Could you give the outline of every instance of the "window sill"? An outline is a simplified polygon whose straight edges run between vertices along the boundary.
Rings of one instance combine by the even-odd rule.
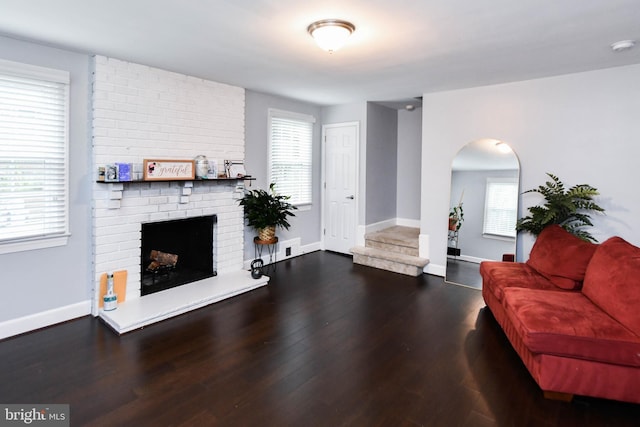
[[[509,242],[515,242],[515,237],[498,235],[492,234],[482,234],[483,238],[486,238],[495,240],[499,240]]]
[[[53,237],[37,238],[33,239],[0,244],[0,254],[5,254],[26,251],[56,247],[67,245],[69,235]]]

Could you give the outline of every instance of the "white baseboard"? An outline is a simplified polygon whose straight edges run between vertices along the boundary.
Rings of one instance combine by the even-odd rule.
[[[444,277],[446,276],[446,266],[434,264],[429,263],[423,270],[425,273],[439,276]],[[459,260],[478,264],[483,261],[485,261],[485,259],[468,256],[460,256],[456,258],[460,259]]]
[[[41,312],[15,319],[13,319],[0,323],[0,339],[6,338],[45,327],[60,323],[80,317],[91,314],[91,301],[87,300],[82,302]]]
[[[488,259],[486,259],[475,257],[464,255],[459,255],[461,256],[457,257],[459,260],[474,263],[479,264]]]
[[[322,250],[322,242],[319,241],[314,243],[302,246],[301,248],[302,252],[302,254],[305,254]]]
[[[401,218],[397,218],[396,221],[396,225],[400,226],[416,228],[420,228],[420,220],[409,219]]]
[[[374,232],[382,230],[386,228],[391,227],[397,225],[397,221],[396,218],[392,218],[384,221],[376,222],[378,223],[369,224],[365,226],[365,234]]]
[[[446,266],[429,263],[429,264],[426,265],[424,269],[423,268],[424,273],[430,274],[442,277],[446,277]]]
[[[302,246],[300,238],[293,238],[295,239],[283,240],[278,242],[274,256],[273,255],[274,261],[281,261],[308,253],[317,251],[322,249],[322,243],[318,242]],[[269,264],[270,260],[269,254],[267,248],[263,248],[262,256],[263,264],[265,265]],[[249,269],[253,259],[245,260],[243,264],[245,269]],[[287,248],[291,248],[291,254],[287,256],[286,251]]]

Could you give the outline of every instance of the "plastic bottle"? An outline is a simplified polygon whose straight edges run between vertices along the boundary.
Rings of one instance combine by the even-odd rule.
[[[111,311],[117,309],[117,294],[114,293],[114,285],[113,274],[109,273],[107,277],[107,293],[103,298],[104,304],[103,306],[105,311]]]

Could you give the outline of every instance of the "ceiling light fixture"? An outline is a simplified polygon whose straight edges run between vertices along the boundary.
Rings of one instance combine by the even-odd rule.
[[[613,43],[610,47],[615,52],[620,52],[628,50],[634,47],[635,45],[635,41],[633,40],[624,40]]]
[[[512,150],[509,145],[503,142],[503,141],[499,141],[495,143],[495,146],[498,151],[505,154],[508,153],[512,152]]]
[[[334,52],[344,45],[349,37],[355,30],[355,26],[349,22],[336,19],[326,19],[314,22],[307,27],[308,33],[313,37],[320,48],[330,53]]]

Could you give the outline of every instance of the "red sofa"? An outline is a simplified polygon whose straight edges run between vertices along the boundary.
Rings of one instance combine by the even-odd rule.
[[[527,263],[497,262],[483,262],[480,267],[483,283],[482,294],[485,302],[534,379],[547,397],[568,400],[574,395],[581,395],[640,403],[640,249],[617,237],[613,237],[598,245],[582,241],[558,226],[549,226],[538,236]]]

